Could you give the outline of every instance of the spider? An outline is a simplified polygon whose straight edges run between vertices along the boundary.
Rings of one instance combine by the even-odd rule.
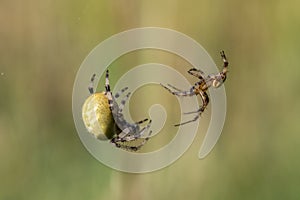
[[[110,89],[109,80],[109,72],[107,69],[106,73],[105,92],[97,93],[94,92],[94,87],[95,73],[91,78],[90,84],[88,87],[89,93],[91,94],[86,100],[82,108],[82,117],[85,125],[88,131],[100,140],[108,140],[117,147],[129,151],[137,151],[148,141],[152,131],[149,131],[147,138],[142,138],[143,135],[149,130],[152,120],[150,120],[145,127],[141,128],[140,125],[149,120],[145,119],[134,123],[130,123],[125,120],[122,112],[125,105],[131,93],[129,91],[121,101],[119,105],[116,100],[129,88],[127,87],[124,88],[113,96],[113,95]],[[133,141],[142,142],[138,145],[133,145]]]
[[[162,83],[161,86],[168,90],[168,91],[174,95],[179,96],[191,96],[198,95],[200,96],[202,101],[202,105],[198,110],[190,112],[184,113],[185,114],[196,114],[196,116],[191,120],[177,124],[173,126],[178,126],[187,124],[196,121],[201,115],[209,104],[209,98],[207,92],[208,88],[212,86],[216,88],[220,87],[225,81],[228,70],[228,64],[229,64],[225,55],[224,51],[220,52],[223,62],[223,68],[221,72],[217,74],[212,74],[205,77],[205,73],[200,70],[195,68],[192,68],[186,72],[190,73],[189,74],[201,79],[193,85],[190,89],[191,90],[185,91],[181,90],[169,84],[166,84],[170,87],[164,86]],[[172,91],[170,88],[174,89],[176,91]]]

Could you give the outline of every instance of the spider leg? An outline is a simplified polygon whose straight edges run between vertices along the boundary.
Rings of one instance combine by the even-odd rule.
[[[182,123],[176,124],[173,126],[179,126],[183,125],[196,121],[201,115],[204,111],[208,105],[209,101],[209,98],[206,92],[204,91],[200,91],[199,93],[202,100],[202,106],[196,111],[188,112],[183,114],[188,114],[197,113],[197,114],[193,119]]]
[[[142,137],[140,136],[147,130],[145,126],[141,131],[142,132],[139,132],[135,134],[131,135],[133,134],[128,134],[124,137],[122,138],[117,139],[122,142],[127,142],[136,140]]]
[[[122,93],[123,94],[128,88],[129,87],[124,87],[124,88],[117,92],[114,96],[116,99],[120,97]]]
[[[141,124],[149,120],[146,118],[137,122],[134,123],[136,124]]]
[[[162,84],[159,84],[167,90],[174,95],[179,96],[191,96],[195,95],[195,88],[194,86],[189,90],[191,91],[179,91],[175,92],[171,90],[171,89],[167,87]]]
[[[195,111],[185,112],[182,114],[193,114],[201,112],[199,108],[198,110]]]
[[[223,50],[220,52],[223,62],[223,68],[227,68],[229,64],[229,63],[227,59],[224,51]]]
[[[123,149],[129,151],[137,151],[141,148],[140,147],[127,145],[121,142],[115,142],[111,141],[111,143],[112,143],[118,148]]]
[[[138,150],[143,146],[144,146],[149,139],[152,133],[152,131],[149,131],[148,137],[146,137],[140,145],[136,146],[137,151]]]
[[[190,73],[189,74],[194,76],[202,80],[205,79],[203,77],[205,76],[204,72],[202,70],[194,68],[192,68],[186,72]]]
[[[183,92],[183,90],[179,89],[174,86],[170,84],[168,84],[166,85],[180,92]]]
[[[140,150],[141,147],[144,146],[149,139],[151,135],[152,131],[150,131],[147,138],[143,139],[142,143],[139,145],[135,146],[131,146],[127,144],[124,144],[124,142],[119,142],[121,141],[115,142],[116,141],[111,141],[111,143],[115,144],[116,147],[119,148],[129,151],[136,151]]]
[[[96,74],[93,74],[91,78],[90,83],[88,87],[88,89],[90,93],[90,94],[94,94],[94,81]]]
[[[114,102],[111,90],[110,91],[109,78],[109,70],[107,70],[106,73],[105,88],[106,91],[105,94],[108,100],[109,106],[111,111],[113,111],[114,107]]]
[[[119,128],[120,126],[122,130],[123,128],[123,134],[124,134],[123,136],[121,132],[119,137],[125,137],[125,135],[126,135],[131,131],[129,127],[131,127],[131,129],[134,129],[131,124],[127,122],[124,118],[122,112],[121,114],[122,109],[120,112],[116,114],[116,120],[115,118],[116,123],[118,126]],[[144,119],[139,121],[134,123],[134,124],[138,125],[143,123],[149,120],[150,119],[146,118]]]
[[[111,140],[113,140],[117,142],[123,141],[121,142],[127,141],[131,141],[127,139],[132,135],[129,133],[133,131],[128,127],[130,126],[126,127],[127,128],[123,129],[121,133],[116,136],[116,137]]]
[[[204,111],[207,106],[209,102],[209,98],[207,93],[204,91],[199,91],[199,95],[200,95],[202,101],[202,105],[198,110],[194,111],[186,112],[182,114],[193,114],[197,113],[201,115]]]
[[[121,123],[124,124],[123,127],[127,127],[117,136],[118,137],[114,139],[114,141],[119,142],[131,141],[137,139],[135,138],[139,138],[138,137],[131,134],[130,132],[133,132],[134,129],[131,124],[128,124],[125,120]],[[144,120],[139,121],[135,123],[136,125],[141,124],[147,121],[148,121],[148,119],[144,119]],[[142,129],[142,130],[143,131],[145,128]]]
[[[226,79],[226,76],[228,71],[228,67],[229,63],[227,59],[224,51],[222,51],[220,52],[223,62],[223,67],[222,71],[219,75],[222,80],[222,82],[223,84]]]
[[[125,130],[119,135],[115,138],[111,139],[111,143],[115,144],[116,147],[126,150],[133,151],[138,151],[149,139],[151,135],[152,131],[149,131],[148,137],[144,138],[141,144],[137,146],[131,146],[128,144],[123,144],[126,142],[135,141],[141,138],[141,134],[142,136],[149,128],[151,124],[151,119],[146,127],[145,127],[136,134],[132,135],[130,133],[129,129],[125,131]],[[129,131],[128,133],[125,133],[125,132]],[[123,132],[123,135],[120,135],[122,134]],[[143,119],[142,121],[144,121]]]
[[[145,132],[150,128],[152,121],[153,120],[150,120],[147,125],[148,126],[146,126],[137,132],[133,131],[129,131],[129,133],[126,134],[121,135],[122,133],[118,136],[120,141],[124,142],[136,140],[136,139],[141,138],[142,134],[143,136]],[[133,134],[130,133],[131,132],[133,132]],[[125,132],[125,131],[126,130],[122,131]]]
[[[153,120],[150,120],[147,125],[148,126],[146,126],[142,129],[140,130],[138,134],[135,135],[136,138],[140,138],[143,134],[144,135],[145,132],[150,128],[152,121]],[[149,134],[150,136],[150,133]]]
[[[141,130],[139,130],[139,128],[138,124],[142,123],[148,120],[149,119],[145,119],[134,124],[131,124],[125,121],[123,117],[120,118],[116,120],[118,120],[117,124],[122,130],[122,132],[118,134],[115,138],[111,139],[117,142],[122,141],[120,142],[131,141],[141,137],[145,130],[148,130],[151,124],[152,120],[150,120],[146,127],[145,127]]]
[[[174,125],[175,127],[184,125],[195,121],[200,117],[200,114],[197,114],[194,118],[194,119],[184,122],[177,124]]]
[[[131,92],[127,93],[127,94],[121,101],[121,103],[119,107],[119,112],[121,113],[122,112],[124,107],[126,103],[126,102],[131,94]]]
[[[207,76],[207,78],[206,82],[210,84],[207,85],[217,88],[219,87],[225,82],[228,70],[228,66],[229,64],[225,55],[224,51],[221,51],[220,53],[223,61],[223,68],[221,72],[217,74],[212,74]]]

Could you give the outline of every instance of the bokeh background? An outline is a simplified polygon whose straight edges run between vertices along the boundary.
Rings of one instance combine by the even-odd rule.
[[[13,1],[4,0],[0,1],[0,199],[94,199],[144,199],[246,199],[300,199],[300,163],[299,159],[300,133],[299,119],[300,105],[300,68],[299,64],[300,42],[300,2],[296,0],[252,1],[227,0],[223,1],[167,0],[163,1],[129,0],[89,0],[85,1],[69,0],[58,1],[18,0]],[[146,26],[156,26],[177,30],[193,38],[205,48],[220,67],[219,50],[224,49],[230,62],[230,73],[225,85],[227,94],[227,116],[224,129],[220,139],[212,152],[203,160],[198,160],[197,154],[204,135],[206,126],[200,127],[197,137],[189,150],[174,164],[156,172],[138,175],[118,172],[106,167],[91,156],[81,143],[74,126],[72,114],[72,90],[77,70],[88,53],[98,44],[112,35],[128,29]],[[168,64],[184,73],[188,68],[184,60],[166,53],[148,50],[125,55],[111,65],[112,86],[120,76],[137,64],[152,62]],[[165,96],[159,99],[168,106],[167,110],[172,112],[173,98],[158,87],[151,94],[145,87],[134,94],[139,107],[130,104],[132,115],[138,117],[147,115],[147,103],[157,100],[157,92]],[[154,138],[149,145],[163,144],[169,141]],[[210,114],[209,110],[200,120],[207,121]],[[181,117],[167,119],[170,124]],[[192,83],[196,79],[186,76]],[[147,99],[145,104],[139,97]]]

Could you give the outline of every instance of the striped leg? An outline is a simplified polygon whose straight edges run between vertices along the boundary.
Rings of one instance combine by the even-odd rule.
[[[114,143],[116,147],[122,149],[126,150],[127,151],[134,151],[134,152],[139,150],[141,148],[137,146],[133,146],[127,145],[121,142],[113,142],[112,140],[113,145]]]
[[[147,137],[143,139],[143,141],[140,145],[136,146],[136,150],[138,150],[143,146],[145,145],[148,140],[149,140],[152,133],[152,131],[149,131],[149,133]]]
[[[151,135],[152,131],[150,131],[147,138],[143,139],[142,143],[136,146],[131,146],[130,144],[126,144],[123,142],[118,142],[110,141],[114,144],[115,144],[116,147],[119,148],[129,151],[135,151],[133,152],[140,150],[142,146],[144,146],[149,139]],[[135,140],[137,140],[136,138]]]
[[[174,125],[175,127],[187,124],[195,121],[199,118],[201,114],[197,114],[193,119],[188,121],[177,124]]]
[[[128,88],[129,87],[124,87],[124,88],[117,92],[114,96],[116,99],[120,97]]]
[[[119,133],[116,137],[112,139],[113,141],[118,142],[131,141],[126,138],[130,137],[131,133],[131,132],[133,128],[131,125],[132,124],[124,124],[126,125],[122,127],[124,128],[121,133]]]
[[[221,53],[220,51],[221,57],[223,61],[223,68],[227,68],[229,64],[228,60],[227,59],[224,51],[222,49]]]
[[[94,82],[96,74],[93,74],[91,78],[90,83],[88,87],[88,89],[90,93],[90,94],[94,94]]]
[[[147,118],[140,121],[134,123],[136,124],[141,124],[149,120]]]
[[[191,96],[195,95],[195,90],[194,86],[189,90],[191,91],[176,91],[178,92],[173,91],[169,88],[163,85],[163,84],[159,84],[167,90],[174,95],[179,96]],[[170,86],[173,88],[174,88],[174,86]]]
[[[194,76],[200,79],[200,80],[204,80],[203,76],[204,77],[205,76],[204,72],[199,69],[193,68],[187,71],[189,74]]]
[[[222,83],[223,83],[225,82],[228,70],[228,67],[229,63],[225,55],[225,52],[223,51],[220,52],[223,62],[223,68],[221,73],[220,74],[220,78],[222,79]]]
[[[149,129],[151,124],[151,119],[147,126],[134,135],[126,134],[122,134],[124,135],[122,139],[120,136],[121,134],[117,137],[112,139],[111,142],[112,143],[116,145],[116,147],[127,150],[136,151],[137,151],[149,140],[152,133],[152,131],[149,131],[149,133],[147,137],[145,138],[141,138],[142,135]],[[132,146],[129,144],[124,144],[127,142],[136,141],[140,139],[142,139],[142,143],[136,146]]]
[[[207,78],[207,82],[211,82],[213,87],[217,88],[221,86],[225,81],[227,76],[228,68],[229,63],[228,62],[226,57],[224,51],[220,51],[221,57],[223,61],[223,68],[221,72],[215,75],[213,74],[208,76]]]
[[[152,121],[153,120],[150,120],[147,125],[148,126],[146,126],[137,133],[136,133],[132,136],[136,139],[141,137],[141,136],[145,134],[145,131],[146,133],[149,129],[151,125]]]
[[[172,84],[167,84],[167,86],[173,88],[175,90],[180,91],[178,92],[183,92],[183,90],[177,88],[177,87],[170,85]]]
[[[122,113],[123,109],[124,108],[126,103],[128,99],[131,94],[131,92],[127,93],[127,94],[121,101],[119,108],[119,112]]]
[[[152,120],[150,120],[146,126],[140,130],[141,129],[137,126],[131,124],[127,124],[127,126],[114,140],[116,141],[127,142],[135,140],[139,138],[141,138],[142,135],[149,130],[150,126],[151,126]]]
[[[110,91],[109,78],[109,70],[107,70],[106,73],[105,88],[106,91],[105,94],[108,100],[109,106],[111,111],[115,110],[114,109],[114,103],[111,90]]]
[[[183,125],[196,121],[201,115],[204,111],[208,105],[209,101],[209,98],[206,92],[202,91],[199,92],[199,93],[203,103],[202,102],[202,106],[196,111],[188,112],[183,114],[191,114],[196,113],[197,115],[191,120],[181,123],[174,125],[175,126],[179,126]]]

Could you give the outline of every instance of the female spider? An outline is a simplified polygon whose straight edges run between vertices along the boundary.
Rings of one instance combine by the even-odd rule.
[[[216,88],[220,87],[225,81],[228,70],[228,64],[229,64],[225,55],[224,51],[221,51],[220,53],[223,61],[223,68],[221,72],[217,74],[212,74],[205,77],[205,73],[200,70],[195,68],[193,68],[187,71],[189,74],[194,76],[200,79],[199,81],[194,84],[195,85],[191,87],[189,91],[184,91],[177,88],[169,84],[166,84],[170,87],[167,87],[162,84],[161,85],[171,93],[174,95],[179,96],[187,96],[200,95],[202,101],[202,105],[198,110],[190,112],[184,113],[185,114],[191,114],[196,113],[196,116],[191,120],[181,123],[174,125],[178,126],[190,123],[196,121],[201,115],[204,111],[208,105],[209,101],[209,98],[207,92],[208,88],[212,86]],[[177,91],[172,91],[170,88],[171,88]]]
[[[94,73],[93,75],[88,89],[91,95],[87,98],[83,105],[82,110],[82,117],[85,125],[88,131],[100,140],[108,140],[118,148],[130,151],[137,151],[148,141],[152,131],[151,130],[146,138],[140,138],[149,130],[151,123],[151,119],[145,127],[141,128],[139,125],[149,120],[145,119],[134,123],[130,123],[125,120],[122,112],[126,102],[131,94],[130,91],[122,100],[119,106],[116,100],[129,88],[127,86],[113,96],[110,89],[109,80],[109,72],[107,69],[106,73],[105,92],[97,93],[94,92],[94,80],[96,75]],[[136,140],[142,141],[138,146],[130,144],[131,141],[138,141]]]

